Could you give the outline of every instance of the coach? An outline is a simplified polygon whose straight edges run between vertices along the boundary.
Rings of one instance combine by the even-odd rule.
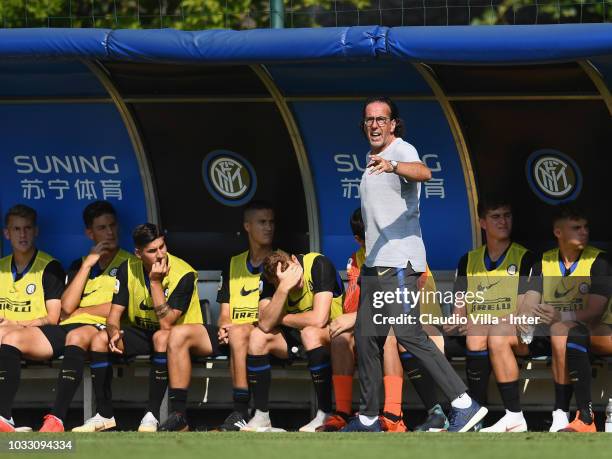
[[[360,184],[361,205],[366,235],[366,260],[361,276],[361,293],[355,333],[361,393],[360,415],[345,427],[344,431],[380,431],[378,416],[380,404],[379,397],[382,381],[381,359],[383,346],[392,326],[399,343],[420,360],[452,404],[449,431],[468,431],[488,412],[467,395],[465,386],[442,354],[424,332],[419,321],[419,302],[412,302],[402,292],[417,292],[417,279],[426,268],[426,256],[419,223],[419,206],[420,182],[431,179],[431,172],[420,160],[415,148],[401,139],[403,125],[394,102],[385,96],[366,100],[363,110],[362,129],[371,147],[368,156],[368,163]],[[375,294],[377,299],[395,297],[393,301],[373,302]]]

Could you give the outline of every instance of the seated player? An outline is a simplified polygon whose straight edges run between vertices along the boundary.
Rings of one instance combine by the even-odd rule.
[[[155,224],[147,223],[136,227],[133,232],[136,258],[123,262],[117,271],[115,288],[105,330],[96,333],[90,346],[91,367],[97,414],[72,431],[89,432],[105,430],[114,426],[111,385],[112,377],[112,355],[121,356],[127,359],[139,355],[151,355],[151,367],[149,375],[149,394],[147,411],[140,424],[139,432],[152,432],[157,430],[160,406],[168,385],[166,347],[171,328],[176,324],[198,324],[201,328],[202,320],[197,287],[197,272],[186,262],[168,252],[163,232]],[[130,326],[122,327],[121,318],[126,311]]]
[[[46,415],[40,432],[64,431],[64,422],[71,402],[82,380],[85,359],[92,340],[96,333],[103,328],[109,312],[115,284],[115,276],[121,263],[133,256],[118,247],[118,224],[115,210],[109,202],[97,201],[85,207],[83,214],[86,235],[94,244],[87,256],[75,260],[70,267],[67,278],[68,284],[62,296],[62,313],[68,317],[57,325],[48,325],[41,327],[46,342],[41,345],[50,346],[53,352],[53,358],[63,355],[62,365],[58,377],[55,403],[50,414]],[[42,343],[32,342],[29,336],[16,336],[11,338],[20,343],[19,347],[31,348]]]
[[[301,432],[313,432],[326,421],[332,410],[331,385],[330,337],[328,323],[342,313],[343,286],[335,267],[327,257],[317,253],[310,253],[296,257],[278,250],[264,259],[263,275],[264,281],[260,298],[258,327],[251,332],[247,360],[248,378],[256,409],[254,416],[241,430],[254,431],[264,431],[272,429],[268,409],[268,401],[271,379],[270,354],[283,359],[291,359],[301,344],[305,349],[317,399],[318,409],[317,414],[311,422],[300,428]]]
[[[220,431],[239,431],[249,420],[249,406],[250,396],[248,386],[246,363],[249,338],[258,318],[259,290],[263,260],[271,253],[275,227],[273,207],[269,204],[259,201],[251,201],[244,210],[243,226],[248,238],[248,250],[231,258],[228,268],[223,272],[222,283],[216,300],[221,304],[219,321],[220,333],[219,339],[223,342],[229,344],[230,352],[230,369],[232,377],[234,409],[219,428]]]
[[[217,300],[222,305],[219,320],[219,341],[230,346],[230,368],[233,384],[234,410],[218,429],[222,431],[238,431],[249,421],[249,394],[246,369],[246,359],[248,347],[248,340],[257,320],[261,269],[265,257],[271,253],[274,233],[274,211],[268,203],[253,201],[244,209],[243,224],[248,237],[249,250],[231,258],[228,270],[224,270]],[[180,431],[189,430],[185,414],[186,408],[187,392],[191,377],[191,362],[190,355],[206,356],[217,352],[217,336],[211,336],[208,329],[194,325],[182,325],[173,327],[168,342],[168,365],[170,382],[169,393],[171,413],[167,421],[159,429],[163,431]]]
[[[532,301],[534,313],[548,326],[552,348],[552,367],[555,386],[555,403],[551,432],[561,431],[574,432],[595,432],[596,428],[591,403],[591,370],[589,351],[591,347],[601,353],[609,353],[611,349],[609,328],[610,316],[605,310],[609,307],[610,289],[608,278],[610,269],[608,259],[601,250],[589,245],[589,231],[587,218],[583,212],[573,205],[559,206],[553,221],[553,231],[559,247],[543,253],[541,261],[534,266],[534,275],[541,273],[540,281],[533,283],[535,297]],[[577,412],[574,420],[569,423],[569,410],[572,392],[576,395]],[[539,334],[543,333],[541,328],[535,331]]]
[[[7,212],[4,222],[4,236],[11,243],[12,254],[0,260],[0,335],[2,342],[0,349],[0,414],[0,432],[15,432],[15,426],[12,416],[12,406],[19,384],[23,352],[16,346],[20,344],[9,337],[13,334],[24,334],[30,337],[29,342],[36,343],[45,340],[40,327],[49,324],[56,324],[60,317],[61,305],[61,297],[64,287],[65,274],[59,262],[36,248],[35,243],[38,232],[36,210],[24,205],[16,205]],[[26,353],[27,358],[39,356],[39,361],[50,358],[49,349],[34,346],[33,355]]]
[[[466,373],[470,395],[481,404],[486,404],[489,378],[491,367],[488,345],[488,339],[499,339],[500,329],[491,323],[493,316],[504,323],[512,315],[517,314],[517,305],[524,291],[519,280],[528,278],[535,259],[529,251],[511,240],[512,224],[512,211],[510,203],[501,197],[489,196],[478,203],[479,224],[485,235],[485,244],[463,256],[459,263],[454,290],[455,299],[467,298],[459,304],[455,304],[454,313],[468,318],[466,342]],[[507,414],[489,430],[505,432],[511,427],[513,431],[527,431],[527,425],[523,415],[518,397],[518,375],[506,376],[500,367],[506,363],[497,365],[498,385]],[[512,353],[507,363],[510,367],[517,362]],[[444,329],[451,332],[462,327],[451,326]],[[516,331],[512,330],[512,335],[516,336]]]
[[[355,366],[354,339],[353,334],[359,302],[360,290],[358,280],[365,257],[365,239],[364,228],[360,207],[351,214],[350,224],[354,237],[360,248],[349,259],[347,267],[348,284],[342,314],[330,323],[331,349],[334,394],[336,402],[336,412],[316,431],[327,432],[338,431],[345,427],[352,412],[352,400],[353,378]],[[402,432],[406,431],[401,411],[402,397],[403,373],[405,368],[423,400],[427,399],[430,393],[435,393],[434,383],[427,379],[428,373],[421,373],[420,368],[414,364],[419,361],[401,347],[401,354],[398,353],[398,344],[392,333],[387,339],[384,349],[384,372],[385,402],[380,420],[383,431]],[[421,277],[431,292],[435,291],[435,283],[429,271]],[[426,332],[439,335],[437,338],[443,349],[443,340],[439,331],[428,325],[423,325]],[[428,409],[435,407],[437,402],[432,403],[431,407],[424,401]],[[431,312],[424,307],[421,312],[427,314]],[[437,414],[442,411],[439,406],[433,413]],[[431,418],[428,423],[433,424],[435,419]],[[437,311],[438,316],[441,310],[438,304]],[[446,421],[443,411],[440,416]],[[420,288],[426,288],[424,283]],[[432,387],[425,387],[428,383]]]

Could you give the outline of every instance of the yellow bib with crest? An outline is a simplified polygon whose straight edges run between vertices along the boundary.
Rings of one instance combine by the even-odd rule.
[[[103,272],[94,278],[87,281],[78,307],[83,308],[104,304],[112,302],[118,268],[125,260],[137,258],[123,249],[119,249],[116,255]],[[106,324],[106,318],[88,313],[81,313],[62,321],[59,325],[64,325],[76,323],[83,324]]]
[[[288,296],[285,306],[285,312],[289,314],[301,313],[313,310],[313,301],[314,297],[312,277],[312,268],[314,260],[322,254],[314,252],[303,255],[303,288],[299,291],[291,291]],[[330,321],[343,314],[342,306],[344,299],[344,293],[332,299],[330,314]]]
[[[28,321],[47,316],[47,312],[43,286],[43,274],[46,266],[55,259],[48,254],[39,250],[33,263],[29,270],[22,278],[15,282],[13,275],[11,266],[12,262],[12,255],[0,259],[0,317],[10,320]]]
[[[232,323],[240,324],[255,323],[258,319],[258,305],[260,297],[261,281],[261,277],[260,273],[251,273],[247,267],[249,251],[246,251],[233,257],[230,262],[229,281],[230,300],[229,302],[230,310],[230,316]]]
[[[543,302],[552,306],[560,312],[573,312],[584,309],[586,299],[590,290],[591,282],[590,274],[592,265],[597,257],[602,251],[592,246],[586,246],[582,252],[574,270],[568,275],[563,276],[559,262],[559,248],[550,250],[544,253],[542,257],[543,297]]]
[[[527,249],[519,244],[513,242],[507,250],[502,263],[493,270],[488,270],[485,264],[486,244],[468,253],[467,272],[467,292],[471,292],[473,298],[466,298],[467,310],[468,314],[481,314],[502,317],[516,312],[519,282],[520,278],[520,268],[523,256],[527,253]]]
[[[130,323],[139,328],[151,330],[159,329],[159,320],[154,310],[152,297],[145,281],[145,275],[142,261],[135,257],[128,261],[127,277],[129,297],[128,314]],[[198,294],[197,283],[197,272],[185,261],[168,253],[169,274],[161,281],[166,300],[171,296],[183,276],[188,273],[195,273],[193,293],[188,306],[183,315],[175,323],[182,324],[203,323]]]

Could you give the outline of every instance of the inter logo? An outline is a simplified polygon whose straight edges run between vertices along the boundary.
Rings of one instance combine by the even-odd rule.
[[[576,199],[581,190],[582,184],[582,175],[576,163],[568,156],[558,151],[549,149],[544,149],[533,152],[529,157],[526,166],[526,173],[529,184],[532,190],[540,199],[549,204],[560,204]]]
[[[112,277],[116,277],[116,276],[118,269],[118,268],[114,267],[116,268],[112,268],[109,272],[109,275]]]
[[[257,185],[257,180],[254,167],[247,160],[237,153],[225,150],[214,150],[204,157],[202,168],[202,175],[206,188],[215,200],[225,205],[234,207],[243,205],[251,200],[255,193]]]
[[[32,283],[26,286],[26,290],[27,294],[32,295],[36,290],[36,285]]]
[[[516,265],[514,264],[510,264],[507,269],[507,273],[510,275],[514,275],[516,274],[518,269]]]

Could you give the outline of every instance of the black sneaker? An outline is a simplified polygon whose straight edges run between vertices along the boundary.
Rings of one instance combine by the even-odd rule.
[[[238,411],[235,411],[231,413],[219,427],[218,430],[227,432],[234,431],[240,431],[242,427],[246,426],[248,422],[248,418],[245,418],[244,414]]]
[[[437,404],[428,411],[428,417],[422,424],[418,425],[414,428],[414,431],[421,432],[438,432],[447,430],[449,426],[448,420],[439,404]]]
[[[176,412],[171,413],[166,421],[159,427],[158,431],[175,432],[182,432],[189,431],[189,427],[184,413],[174,411]]]

